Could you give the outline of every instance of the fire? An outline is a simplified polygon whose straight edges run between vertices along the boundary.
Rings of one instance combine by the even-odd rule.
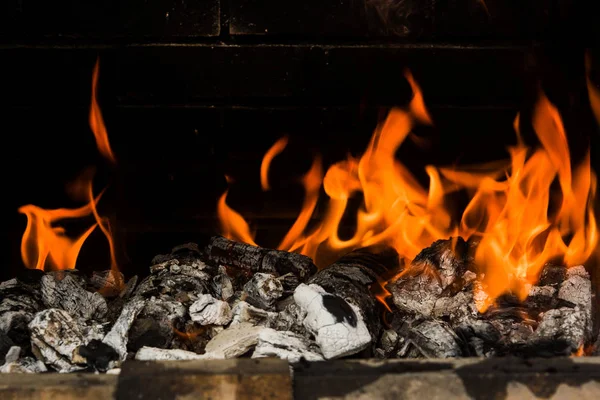
[[[593,198],[596,188],[596,176],[590,165],[589,154],[574,166],[571,159],[565,129],[557,108],[541,92],[531,121],[539,142],[538,147],[527,147],[519,133],[520,117],[515,120],[517,144],[508,149],[509,160],[474,167],[450,168],[427,166],[425,170],[429,178],[428,187],[422,185],[396,157],[397,150],[418,124],[433,124],[420,88],[408,71],[405,75],[413,90],[413,98],[407,107],[391,109],[384,123],[377,127],[364,154],[359,157],[351,157],[329,166],[321,184],[327,197],[327,209],[318,226],[307,233],[307,222],[315,209],[321,185],[319,177],[320,163],[315,162],[303,181],[306,192],[305,202],[297,220],[278,248],[311,256],[320,267],[356,248],[382,244],[394,247],[407,265],[421,250],[437,240],[459,235],[476,243],[475,262],[480,271],[480,286],[488,297],[477,306],[482,312],[504,292],[512,292],[524,300],[546,262],[559,260],[568,266],[582,264],[591,256],[598,242],[596,222],[593,210]],[[219,202],[219,216],[225,236],[255,244],[247,223],[242,216],[224,204],[226,192]],[[354,234],[348,239],[340,238],[338,231],[350,198],[361,194],[364,202],[358,211]],[[447,197],[459,189],[471,195],[468,205],[457,213],[447,205]],[[264,189],[270,162],[288,143],[286,137],[275,144],[264,157],[261,174]],[[599,91],[587,80],[592,107],[599,114]],[[384,305],[387,292],[383,281],[377,295]],[[459,221],[453,217],[462,214]]]
[[[114,244],[108,222],[100,216],[97,210],[97,205],[104,192],[94,196],[93,189],[93,171],[87,170],[67,188],[69,193],[79,199],[85,199],[86,204],[76,209],[63,208],[48,210],[31,204],[20,207],[18,211],[27,216],[27,225],[22,237],[21,246],[22,260],[27,268],[45,270],[63,270],[75,268],[79,253],[84,243],[96,227],[100,228],[108,240],[111,256],[111,269],[118,272],[114,248]],[[99,151],[111,161],[115,161],[107,136],[106,130],[96,98],[96,89],[98,74],[98,62],[94,69],[92,83],[92,100],[90,110],[90,126],[95,135]],[[75,236],[67,234],[65,227],[60,224],[70,220],[87,218],[92,217],[96,220],[81,234]]]

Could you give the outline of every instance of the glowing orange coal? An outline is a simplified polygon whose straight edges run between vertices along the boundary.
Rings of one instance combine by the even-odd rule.
[[[111,257],[111,269],[117,271],[113,239],[107,221],[98,214],[97,205],[104,191],[95,196],[93,192],[93,170],[87,170],[68,187],[68,191],[73,197],[87,202],[82,206],[75,209],[62,208],[49,210],[30,204],[20,207],[18,211],[27,216],[27,224],[21,242],[21,253],[23,262],[27,268],[45,270],[57,270],[74,269],[76,264],[79,253],[85,241],[98,225],[109,242]],[[96,64],[93,75],[92,102],[90,109],[90,125],[95,135],[99,151],[110,160],[114,162],[114,156],[111,150],[99,107],[95,97],[98,73],[98,64]],[[64,223],[71,219],[95,218],[95,222],[88,227],[83,233],[76,235],[66,233]]]
[[[350,157],[329,167],[321,184],[327,197],[327,208],[317,227],[307,231],[307,221],[315,209],[320,183],[315,165],[305,178],[306,198],[298,219],[278,248],[312,256],[318,266],[324,266],[343,254],[356,248],[382,244],[394,247],[407,265],[423,249],[437,240],[459,235],[478,244],[474,254],[482,290],[478,307],[483,312],[499,295],[510,291],[524,300],[531,284],[535,283],[544,264],[550,260],[561,261],[568,267],[584,263],[596,248],[598,237],[593,205],[596,181],[588,156],[572,165],[566,134],[559,112],[541,92],[531,121],[540,144],[532,149],[525,144],[519,134],[519,117],[515,122],[517,144],[509,148],[510,160],[472,167],[456,168],[425,167],[430,182],[427,188],[422,186],[396,157],[397,150],[417,124],[432,124],[419,87],[408,71],[405,75],[413,90],[413,98],[407,107],[391,109],[384,123],[377,127],[364,154],[360,158]],[[225,236],[253,244],[255,239],[243,217],[224,205],[225,193],[219,203],[219,216]],[[358,212],[354,234],[348,239],[340,238],[338,231],[350,198],[360,194],[364,200]],[[465,210],[451,210],[446,200],[451,193],[459,190],[467,192],[471,199]],[[267,176],[269,163],[283,145],[279,141],[265,156],[260,176]],[[588,82],[592,106],[597,108],[598,90]],[[383,288],[377,295],[382,301],[388,293]],[[462,217],[459,222],[451,217],[462,212]]]

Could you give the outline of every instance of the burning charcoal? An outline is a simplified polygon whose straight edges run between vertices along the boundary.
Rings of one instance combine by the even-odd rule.
[[[43,308],[39,291],[39,278],[36,284],[23,283],[17,279],[11,279],[11,280],[0,283],[0,332],[4,333],[12,340],[14,344],[28,349],[30,345],[30,334],[28,326],[29,322],[33,319],[34,314]]]
[[[187,293],[201,294],[209,292],[208,285],[208,281],[194,277],[182,274],[174,274],[168,271],[164,271],[157,275],[150,275],[142,281],[134,292],[134,296],[142,296],[146,297],[155,296],[161,294],[165,294],[177,297]]]
[[[232,314],[233,316],[231,324],[232,325],[239,323],[246,322],[256,325],[269,326],[278,316],[278,314],[274,312],[268,311],[255,307],[244,301],[238,301],[232,309]]]
[[[227,301],[233,297],[234,293],[233,284],[231,280],[227,275],[221,273],[213,277],[212,282],[212,287],[213,291],[218,298],[224,301]]]
[[[466,243],[460,238],[437,241],[417,255],[406,272],[395,282],[389,286],[393,296],[394,303],[401,311],[414,315],[431,316],[437,300],[443,297],[452,297],[463,289],[465,285],[474,279],[474,274],[467,274],[466,255]]]
[[[169,265],[169,272],[174,275],[180,274],[199,279],[203,281],[207,281],[211,279],[211,274],[204,271],[207,267],[206,264],[200,261],[194,262],[193,265],[180,264],[178,260],[173,260]]]
[[[76,357],[74,357],[79,364],[86,364],[94,369],[98,371],[108,371],[110,363],[118,360],[119,356],[113,348],[97,339],[93,339],[86,345],[82,345],[76,349]]]
[[[298,277],[300,281],[304,281],[318,270],[310,258],[300,254],[263,248],[258,247],[233,241],[220,236],[214,236],[210,241],[207,247],[206,252],[209,261],[217,265],[223,265],[246,269],[256,272],[272,273],[282,275],[288,273],[292,273]]]
[[[224,301],[218,300],[207,294],[199,296],[199,299],[192,304],[189,309],[189,313],[192,321],[200,323],[202,325],[226,325],[232,320],[232,312],[228,303]]]
[[[60,271],[62,273],[48,273],[41,278],[41,287],[42,299],[45,305],[49,308],[58,308],[66,311],[70,314],[81,318],[85,320],[93,319],[99,319],[105,316],[107,312],[107,304],[104,298],[98,293],[93,293],[84,289],[80,280],[76,278],[73,274]]]
[[[543,312],[547,311],[556,307],[558,303],[557,294],[557,289],[553,286],[532,286],[526,299],[524,305],[531,315],[537,315]]]
[[[125,305],[119,317],[111,329],[102,341],[116,350],[119,356],[118,362],[114,363],[111,363],[110,368],[126,359],[127,353],[128,332],[135,319],[144,307],[146,302],[143,298],[138,297],[134,297]]]
[[[294,363],[298,362],[302,359],[309,361],[323,361],[324,359],[320,353],[317,345],[305,338],[288,331],[288,332],[277,331],[273,329],[267,328],[258,333],[258,343],[251,358],[272,357],[277,357],[288,361]]]
[[[378,277],[386,273],[388,269],[394,270],[399,267],[399,258],[397,252],[391,248],[364,248],[352,252],[342,257],[333,264],[321,270],[310,279],[307,283],[318,285],[328,293],[338,296],[359,310],[359,318],[367,327],[371,337],[374,341],[380,336],[381,326],[381,315],[383,310],[371,291],[371,287],[379,285]]]
[[[220,359],[212,354],[199,354],[188,351],[176,349],[164,349],[148,347],[144,346],[138,350],[135,356],[135,360],[146,361],[168,361],[214,359]]]
[[[327,359],[337,358],[357,353],[366,348],[371,342],[371,336],[360,311],[355,305],[347,303],[343,298],[329,294],[320,286],[313,284],[309,285],[301,284],[296,289],[294,293],[294,301],[307,313],[303,322],[304,326],[314,335],[323,355]]]
[[[75,364],[74,358],[76,354],[75,350],[82,345],[94,338],[84,338],[79,325],[66,311],[59,309],[48,309],[38,313],[30,323],[32,350],[36,357],[59,372],[70,372],[86,368]]]
[[[47,372],[47,369],[44,363],[31,357],[26,357],[20,358],[21,348],[17,346],[11,347],[6,355],[4,364],[0,368],[0,373],[36,373]]]
[[[435,320],[418,320],[411,323],[407,323],[400,333],[409,342],[416,347],[423,356],[429,358],[450,358],[463,356],[459,338],[449,326],[443,322]]]
[[[187,314],[186,307],[169,296],[159,296],[148,299],[143,308],[135,319],[129,330],[129,338],[127,346],[128,350],[134,352],[142,346],[147,346],[168,348],[174,336],[174,328],[181,326]]]
[[[496,348],[501,340],[502,339],[500,333],[490,322],[476,319],[464,319],[457,325],[453,326],[455,333],[467,343],[468,355],[482,357],[488,357],[495,354]]]
[[[250,350],[257,344],[259,333],[266,328],[258,326],[254,326],[249,323],[244,322],[230,326],[217,334],[206,346],[206,353],[210,353],[217,357],[222,357],[227,359],[231,358],[235,358],[244,354]]]
[[[248,281],[244,287],[245,300],[252,305],[265,309],[272,309],[275,303],[283,294],[283,288],[282,284],[274,275],[263,273],[256,273],[249,282]]]
[[[567,268],[562,265],[546,264],[542,270],[540,277],[537,283],[538,286],[553,286],[560,285],[566,278]]]
[[[566,356],[571,355],[588,343],[590,336],[590,325],[587,315],[587,311],[579,308],[564,308],[554,309],[542,314],[540,322],[533,335],[531,335],[527,344],[526,354],[535,354],[539,356]]]
[[[105,297],[114,297],[119,295],[123,289],[124,283],[125,282],[123,274],[121,272],[113,270],[105,270],[107,271],[93,272],[90,281],[91,286],[97,291],[98,291]]]
[[[442,297],[436,300],[431,315],[436,318],[448,321],[454,326],[459,325],[462,321],[476,319],[479,315],[474,301],[472,292],[461,292],[451,297]]]

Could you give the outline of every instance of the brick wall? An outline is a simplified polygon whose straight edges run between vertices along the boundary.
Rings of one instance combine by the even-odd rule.
[[[593,10],[586,3],[563,0],[317,0],[291,1],[269,0],[111,0],[75,1],[9,0],[0,6],[0,114],[5,142],[2,166],[7,206],[2,211],[5,251],[18,261],[18,243],[26,220],[15,211],[21,204],[32,203],[49,208],[68,205],[63,183],[87,165],[99,165],[99,180],[111,185],[103,207],[116,218],[121,244],[126,245],[134,264],[178,241],[214,231],[214,204],[225,187],[224,172],[233,176],[239,184],[230,192],[233,205],[252,215],[273,232],[285,229],[287,223],[273,216],[293,216],[302,192],[289,182],[308,168],[312,154],[320,151],[328,162],[340,159],[349,151],[357,153],[364,147],[383,107],[404,103],[411,96],[401,71],[409,66],[420,83],[437,126],[425,132],[433,142],[427,151],[407,146],[401,155],[407,164],[418,167],[431,162],[480,161],[504,155],[504,147],[512,139],[512,118],[535,96],[538,80],[564,111],[575,141],[586,142],[591,137],[583,77],[583,49],[595,43],[598,32]],[[100,56],[100,102],[120,168],[114,173],[106,169],[97,155],[87,121],[92,66]],[[274,162],[273,179],[283,189],[261,196],[257,182],[261,154],[282,134],[291,135],[290,153]]]

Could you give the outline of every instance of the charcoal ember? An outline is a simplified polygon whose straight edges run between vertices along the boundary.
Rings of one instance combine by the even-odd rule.
[[[0,366],[0,373],[36,373],[47,372],[46,364],[32,357],[20,357],[21,353],[21,348],[17,346],[12,346],[6,354],[5,360],[2,366]]]
[[[255,307],[244,301],[238,301],[234,306],[232,310],[232,318],[231,325],[245,322],[253,325],[270,326],[278,317],[278,313],[261,309],[262,308]]]
[[[5,356],[10,349],[11,348],[15,345],[14,341],[8,335],[2,331],[0,331],[0,364],[3,364],[5,361]]]
[[[547,263],[543,268],[540,274],[537,284],[539,286],[557,286],[561,284],[566,280],[567,274],[567,268],[563,265],[558,265]]]
[[[320,352],[319,348],[315,343],[304,337],[288,331],[279,331],[269,328],[259,331],[257,344],[251,358],[276,357],[293,363],[297,363],[301,360],[312,361],[324,361],[323,355]]]
[[[207,344],[205,348],[206,353],[210,353],[214,358],[236,358],[246,353],[256,346],[258,340],[258,336],[261,331],[268,328],[260,326],[255,326],[247,322],[243,322],[238,324],[232,325],[219,333],[212,339]]]
[[[460,338],[455,333],[447,324],[439,320],[427,319],[418,319],[405,324],[399,333],[406,341],[418,349],[422,356],[429,358],[448,358],[459,357],[463,355],[463,351]]]
[[[209,262],[211,262],[215,265],[224,265],[243,269],[247,269],[255,273],[260,272],[284,275],[287,273],[292,273],[298,277],[300,281],[305,281],[318,270],[312,260],[308,257],[300,254],[277,250],[268,249],[237,242],[220,236],[216,236],[211,238],[205,252]]]
[[[125,282],[124,276],[120,271],[112,270],[98,271],[93,272],[89,283],[91,287],[102,294],[106,298],[118,297],[123,289]]]
[[[438,240],[418,254],[401,277],[388,287],[392,294],[394,303],[403,312],[415,315],[431,316],[437,300],[442,297],[451,297],[463,290],[466,286],[474,280],[475,276],[472,272],[468,271],[467,254],[467,244],[461,237],[444,240]]]
[[[472,292],[462,291],[451,297],[441,297],[434,302],[433,308],[431,314],[433,317],[447,321],[453,326],[459,325],[464,321],[470,321],[478,318],[479,314],[475,304]]]
[[[189,313],[192,321],[200,323],[202,325],[226,325],[232,320],[232,311],[228,303],[224,301],[216,299],[209,294],[205,294],[200,296],[189,308]]]
[[[203,326],[191,321],[186,321],[182,328],[174,330],[175,335],[169,348],[190,351],[196,353],[203,353],[206,345],[209,341],[221,331],[223,330],[223,326]]]
[[[39,278],[36,283],[24,283],[16,278],[0,283],[0,331],[8,336],[15,344],[25,349],[30,346],[30,334],[28,324],[32,320],[35,313],[43,309],[39,287]]]
[[[285,306],[285,308],[277,314],[269,326],[280,331],[289,331],[304,336],[310,335],[304,325],[303,322],[306,316],[306,311],[296,303],[293,302]]]
[[[529,316],[528,311],[519,301],[516,297],[509,295],[504,295],[497,299],[496,304],[488,309],[483,316],[500,334],[501,339],[498,343],[498,351],[502,354],[511,354],[518,349],[525,345],[534,331],[538,322]]]
[[[376,353],[377,356],[384,359],[392,357],[397,351],[397,347],[399,342],[399,335],[395,330],[391,329],[387,329],[383,331],[378,346]]]
[[[189,360],[212,359],[219,359],[211,354],[199,354],[189,351],[178,349],[163,349],[144,346],[137,351],[135,355],[135,360],[146,361],[176,361]]]
[[[209,293],[209,281],[204,280],[199,278],[182,274],[174,274],[167,270],[164,270],[155,275],[151,275],[142,280],[133,293],[134,296],[141,296],[148,297],[160,295],[170,295],[174,297],[180,297],[189,294],[196,294]]]
[[[220,273],[212,278],[212,290],[216,297],[224,301],[228,301],[233,297],[235,292],[233,287],[233,283],[230,277],[224,273]]]
[[[129,351],[136,352],[140,347],[147,346],[166,348],[170,345],[175,333],[175,328],[183,324],[187,314],[187,310],[185,306],[169,296],[162,295],[148,299],[134,321],[129,330],[127,347]]]
[[[99,293],[87,291],[83,286],[84,282],[73,274],[61,270],[56,273],[47,273],[41,279],[41,291],[43,303],[49,308],[56,308],[64,310],[74,316],[86,320],[103,318],[106,314],[108,309],[106,301]]]
[[[400,263],[399,256],[394,249],[388,247],[380,248],[370,247],[356,250],[345,255],[339,259],[333,264],[321,270],[306,283],[317,285],[329,293],[343,299],[346,303],[351,304],[358,310],[359,318],[367,327],[374,344],[380,334],[381,328],[381,317],[383,308],[371,291],[371,287],[379,284],[379,277],[391,270],[398,270]]]
[[[591,321],[592,305],[592,287],[589,274],[582,265],[567,269],[565,281],[560,286],[558,292],[558,299],[579,306],[582,310],[586,312],[588,321]],[[591,324],[589,324],[590,328],[591,330]]]
[[[558,299],[557,297],[558,291],[556,287],[548,285],[546,286],[533,286],[531,287],[527,298],[524,303],[524,305],[531,315],[537,316],[541,313],[557,307],[558,303]]]
[[[296,287],[300,284],[300,282],[297,276],[291,273],[288,273],[281,276],[277,277],[277,279],[281,284],[285,293],[289,293],[294,291]]]
[[[135,319],[144,307],[146,302],[145,298],[137,297],[133,297],[123,308],[119,316],[109,332],[105,336],[101,341],[116,350],[116,351],[119,356],[118,361],[110,362],[109,369],[119,365],[120,362],[125,361],[127,354],[128,333]]]
[[[129,299],[132,295],[135,288],[138,280],[138,276],[134,276],[126,282],[119,295],[110,300],[107,304],[108,309],[106,314],[105,319],[111,323],[114,323],[120,314],[124,306]]]
[[[588,319],[587,311],[578,307],[573,308],[563,307],[562,308],[550,310],[542,314],[538,327],[530,337],[523,352],[527,355],[534,354],[541,356],[566,356],[574,354],[578,349],[583,347],[590,342],[590,322]]]
[[[313,334],[322,353],[326,359],[332,359],[354,354],[363,350],[371,344],[372,338],[362,316],[360,309],[353,304],[346,302],[343,298],[328,293],[321,287],[315,284],[299,284],[294,293],[294,300],[306,313],[303,323],[307,330]]]
[[[93,338],[84,338],[80,325],[83,321],[72,318],[70,314],[61,309],[47,309],[36,314],[34,318],[29,324],[29,328],[31,332],[31,343],[33,352],[38,359],[59,372],[72,372],[86,368],[80,365],[76,365],[75,357],[77,348]]]
[[[466,344],[466,351],[468,356],[487,357],[495,355],[497,351],[496,349],[502,338],[500,333],[493,324],[488,321],[473,319],[464,319],[458,324],[453,326],[455,332]]]
[[[283,294],[283,285],[273,274],[257,273],[244,285],[244,297],[247,302],[253,305],[261,308],[270,310],[274,308],[275,303]]]
[[[119,356],[114,348],[97,339],[92,339],[86,344],[80,346],[75,350],[76,354],[74,358],[78,364],[85,364],[95,370],[104,372],[108,370],[112,362],[118,361]]]

